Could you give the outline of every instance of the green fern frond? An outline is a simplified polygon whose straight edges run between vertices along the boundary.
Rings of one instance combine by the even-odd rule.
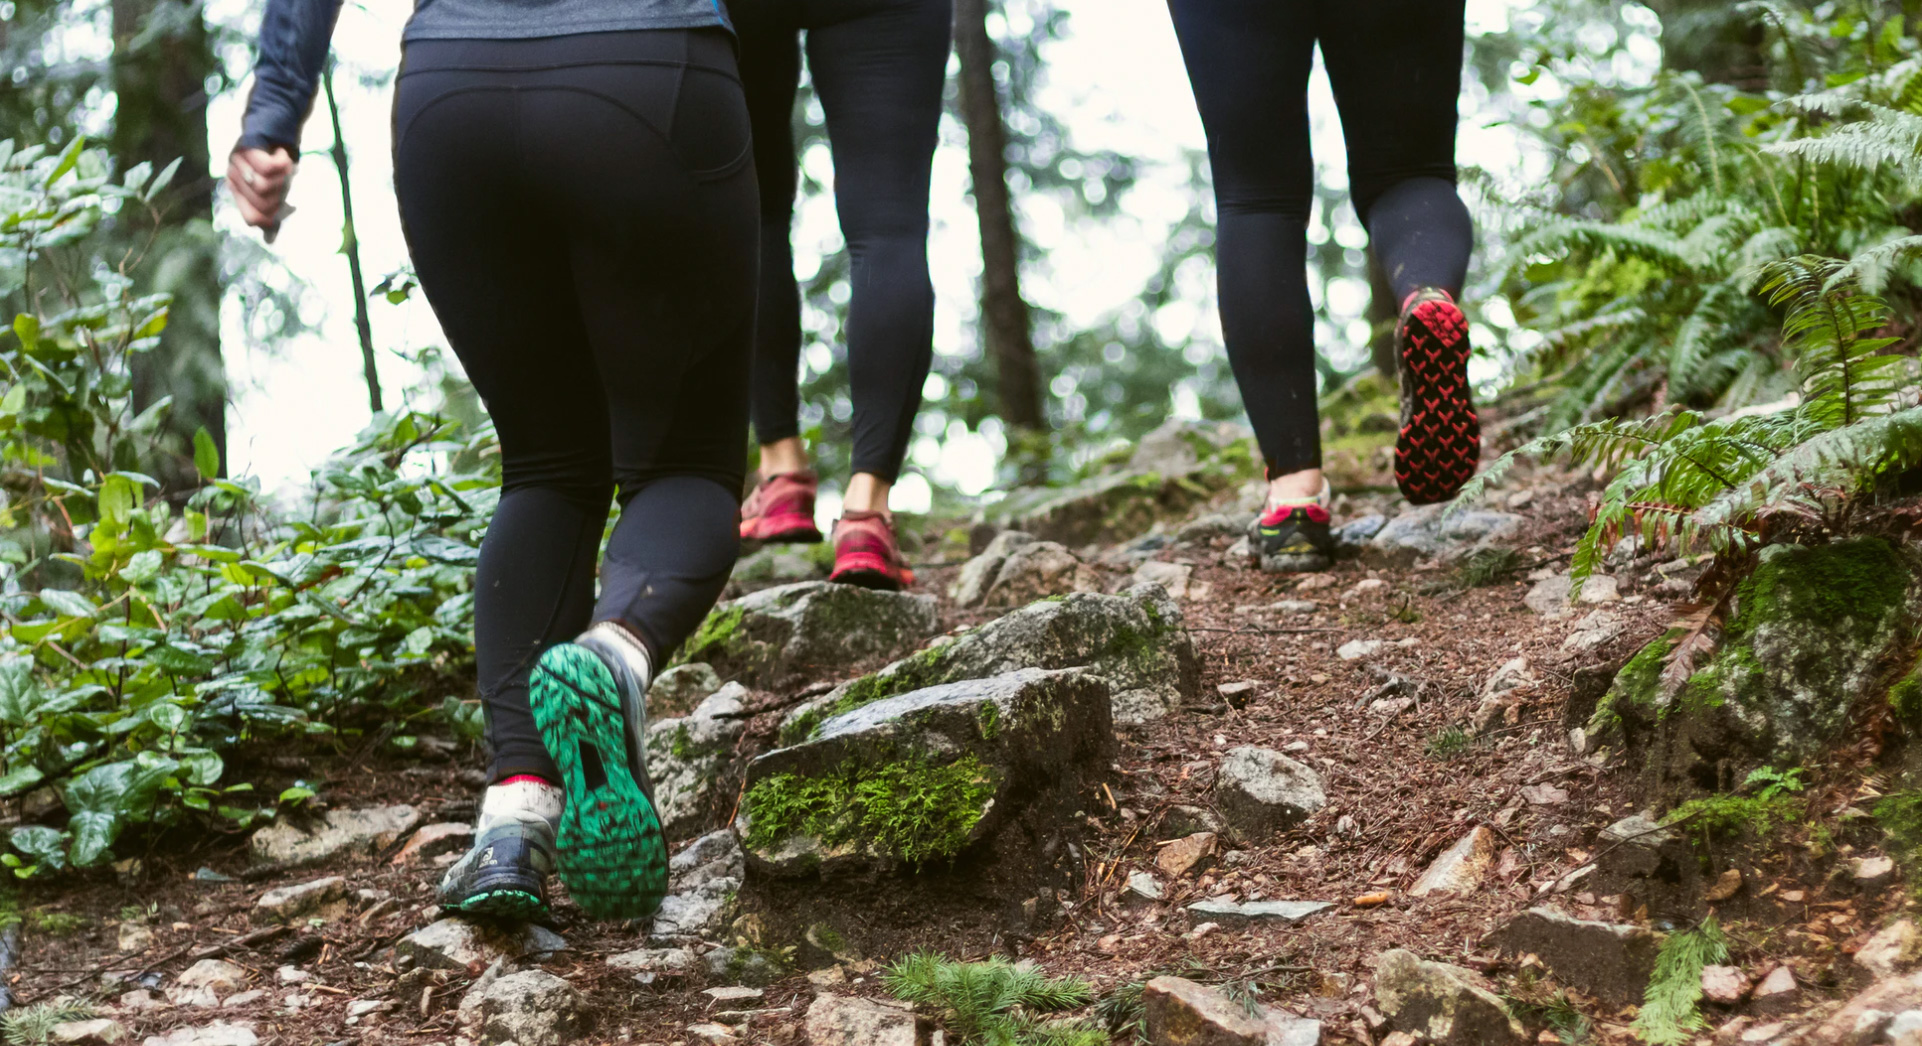
[[[1712,914],[1696,929],[1671,933],[1659,950],[1642,1006],[1633,1026],[1645,1041],[1656,1046],[1674,1046],[1692,1041],[1694,1032],[1708,1027],[1696,1009],[1701,996],[1701,973],[1706,966],[1724,963],[1728,958],[1728,943],[1717,921]]]
[[[1093,1001],[1092,987],[1077,977],[1051,977],[1037,969],[1016,965],[998,956],[982,962],[954,962],[932,952],[916,952],[898,961],[883,971],[884,986],[898,998],[931,1008],[939,1014],[961,1044],[1005,1044],[1009,1046],[1077,1046],[1098,1041],[1087,1037],[1090,1029],[1077,1022],[1045,1023],[1037,1015],[1078,1008]]]
[[[1614,251],[1621,255],[1644,259],[1672,271],[1692,272],[1706,261],[1692,252],[1685,240],[1673,234],[1639,224],[1618,224],[1585,220],[1563,219],[1551,222],[1520,240],[1514,247],[1515,256],[1524,258],[1533,255],[1561,255],[1580,251],[1587,252]]]
[[[0,1017],[0,1040],[8,1046],[43,1046],[51,1040],[52,1029],[59,1024],[90,1019],[97,1013],[94,1008],[86,1004],[69,1000],[57,1000],[52,1002],[39,1003],[9,1012]]]
[[[1866,102],[1860,102],[1845,108],[1867,112],[1867,118],[1833,125],[1821,134],[1770,144],[1764,150],[1775,155],[1803,159],[1815,164],[1872,172],[1888,168],[1912,176],[1922,173],[1922,116]]]
[[[1897,237],[1856,252],[1831,278],[1832,282],[1855,282],[1867,286],[1881,283],[1880,274],[1896,266],[1922,259],[1922,235],[1909,234]]]

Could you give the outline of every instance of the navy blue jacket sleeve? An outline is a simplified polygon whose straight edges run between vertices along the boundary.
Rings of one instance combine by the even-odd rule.
[[[342,0],[268,0],[259,32],[259,59],[245,115],[239,147],[268,149],[282,145],[297,155],[301,128],[312,107]]]

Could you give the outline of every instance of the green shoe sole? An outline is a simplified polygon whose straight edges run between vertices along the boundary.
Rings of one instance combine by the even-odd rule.
[[[508,921],[533,921],[547,916],[547,906],[542,898],[523,890],[504,889],[484,892],[466,898],[456,904],[442,904],[444,911],[472,917]]]
[[[634,779],[627,753],[625,721],[613,676],[595,653],[569,642],[551,648],[540,658],[531,680],[531,710],[546,747],[562,773],[566,799],[557,834],[557,871],[573,900],[592,916],[607,919],[648,918],[658,909],[667,887],[667,853],[658,815]]]

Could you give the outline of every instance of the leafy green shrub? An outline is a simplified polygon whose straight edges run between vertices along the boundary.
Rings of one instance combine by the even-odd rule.
[[[899,998],[934,1010],[961,1046],[1108,1046],[1107,1033],[1083,1022],[1044,1022],[1039,1015],[1083,1007],[1094,1000],[1088,983],[1076,977],[1053,978],[1040,971],[1015,965],[998,955],[984,962],[954,962],[934,953],[918,952],[894,963],[883,973],[886,989]]]
[[[1803,771],[1797,767],[1783,772],[1765,765],[1752,771],[1745,780],[1743,787],[1756,789],[1752,795],[1716,795],[1696,799],[1680,804],[1664,819],[1667,824],[1685,824],[1710,838],[1731,837],[1747,833],[1763,835],[1775,826],[1799,818],[1804,804],[1794,796],[1804,789]]]
[[[130,278],[97,255],[91,232],[153,193],[144,164],[115,181],[107,158],[78,141],[58,157],[0,142],[0,298],[20,309],[0,343],[7,388],[0,400],[0,614],[0,797],[50,788],[65,808],[65,825],[30,825],[14,830],[6,862],[17,875],[99,863],[129,824],[201,816],[243,826],[274,806],[227,773],[227,757],[252,745],[293,737],[328,737],[357,714],[391,723],[422,710],[422,699],[466,672],[471,656],[471,577],[480,532],[498,494],[487,435],[461,437],[453,423],[417,412],[386,416],[314,474],[310,500],[293,510],[269,504],[255,481],[222,478],[213,442],[202,432],[192,455],[205,484],[193,492],[165,492],[139,468],[156,450],[152,434],[168,403],[134,412],[133,361],[165,337],[167,299],[129,297]]]

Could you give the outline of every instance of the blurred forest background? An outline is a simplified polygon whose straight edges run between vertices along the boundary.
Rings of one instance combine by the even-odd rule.
[[[485,420],[433,326],[398,252],[383,138],[401,11],[349,6],[307,138],[293,221],[275,248],[239,227],[215,180],[236,131],[260,6],[216,0],[0,0],[0,305],[13,320],[0,342],[0,796],[58,785],[71,824],[19,828],[4,859],[18,870],[99,861],[128,824],[197,815],[243,824],[303,795],[258,796],[223,772],[225,753],[253,739],[350,729],[357,718],[446,714],[471,731],[475,706],[446,695],[471,658],[471,563],[492,502],[495,464]],[[1478,352],[1471,375],[1521,436],[1534,436],[1615,462],[1636,446],[1711,445],[1689,465],[1623,472],[1601,518],[1712,508],[1729,534],[1758,534],[1768,492],[1796,486],[1775,462],[1841,463],[1849,492],[1922,457],[1909,360],[1914,354],[1922,165],[1922,1],[1474,0],[1463,95],[1462,184],[1481,234],[1468,300]],[[900,508],[954,514],[1019,482],[1071,481],[1168,418],[1233,419],[1240,413],[1213,314],[1212,201],[1190,95],[1152,85],[1183,82],[1163,8],[1151,0],[962,0],[936,184],[937,355]],[[1383,376],[1394,305],[1375,293],[1366,236],[1345,196],[1338,128],[1321,79],[1314,89],[1320,186],[1310,257],[1330,449],[1395,402]],[[805,295],[804,422],[830,477],[844,477],[849,409],[842,330],[848,296],[820,111],[805,86],[794,114],[803,172],[796,255]],[[1621,426],[1648,416],[1682,420],[1651,434]],[[1717,508],[1738,487],[1757,497]]]

